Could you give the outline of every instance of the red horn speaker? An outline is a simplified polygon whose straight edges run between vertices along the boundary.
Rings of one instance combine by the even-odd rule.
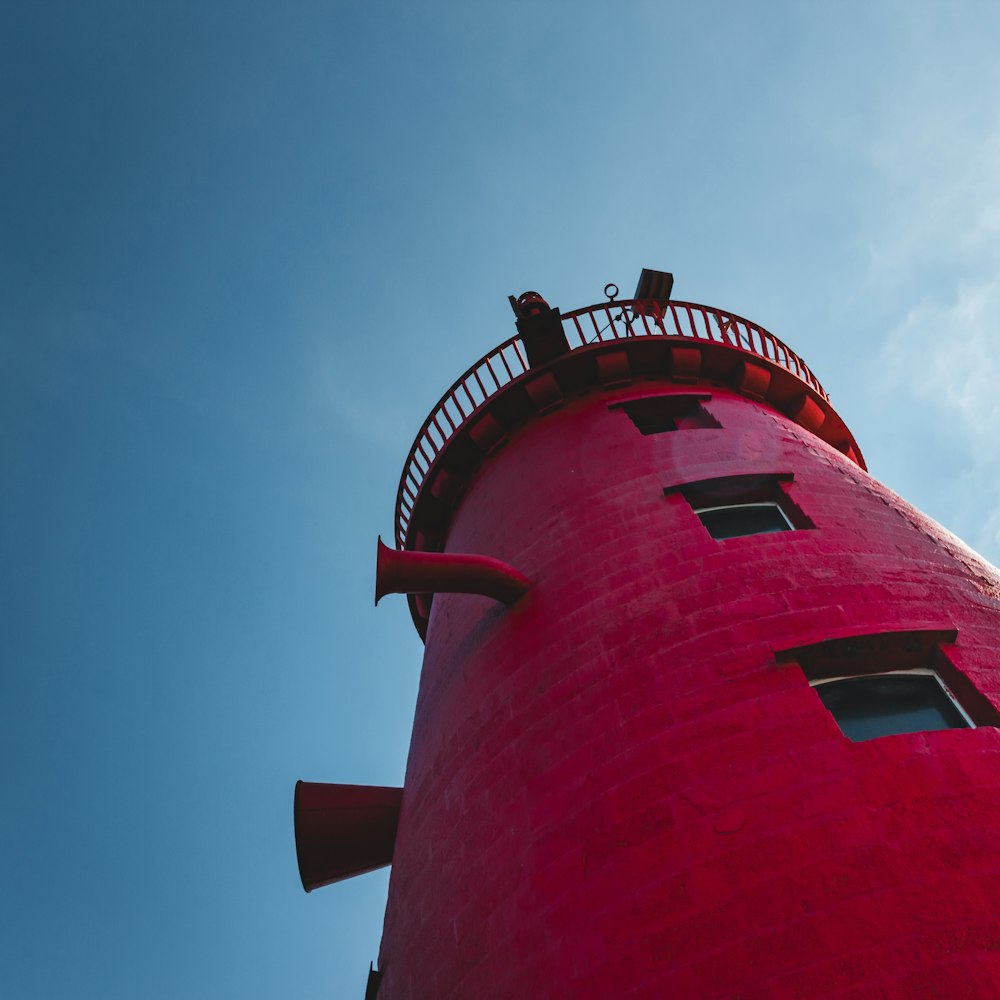
[[[387,593],[461,593],[485,595],[509,605],[515,603],[531,586],[531,581],[516,569],[497,559],[486,556],[469,554],[399,551],[387,547],[379,537],[377,550],[375,604]]]
[[[294,806],[294,823],[296,850],[300,877],[305,892],[391,864],[402,796],[402,788],[299,782],[295,785]]]

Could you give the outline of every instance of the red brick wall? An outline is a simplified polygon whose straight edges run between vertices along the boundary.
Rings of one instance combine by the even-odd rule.
[[[385,974],[378,1000],[406,998],[995,997],[1000,984],[1000,730],[985,728],[893,736],[855,744],[843,737],[796,664],[776,664],[775,651],[848,635],[907,629],[959,629],[950,659],[996,706],[1000,699],[1000,579],[970,551],[816,437],[769,408],[724,389],[663,383],[591,394],[524,427],[480,470],[452,520],[446,549],[498,556],[537,581],[534,590],[512,609],[475,596],[438,595],[431,612],[380,958]],[[793,473],[787,493],[815,525],[813,530],[713,541],[675,486],[692,480],[752,473]],[[637,394],[712,390],[705,407],[723,427],[643,436],[613,403]]]

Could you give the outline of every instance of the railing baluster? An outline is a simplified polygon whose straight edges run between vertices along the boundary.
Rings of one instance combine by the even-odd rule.
[[[487,392],[480,378],[479,373],[478,366],[473,373],[475,377],[476,382],[483,394],[483,402],[490,397],[491,393]]]
[[[439,415],[444,417],[451,429],[451,433],[455,432],[456,428],[449,415],[445,407],[441,406],[437,412],[432,417],[432,424],[438,432],[443,441],[448,440],[450,434],[444,432],[439,424],[437,419]]]
[[[685,305],[683,310],[687,313],[688,323],[688,329],[692,332],[687,335],[696,340],[700,340],[701,338],[698,334],[698,325],[694,320],[694,316],[689,305]]]
[[[526,356],[523,352],[519,339],[513,341],[513,347],[522,367],[522,372],[527,371],[529,367]]]
[[[502,366],[503,370],[497,377],[498,386],[503,386],[514,377],[513,373],[508,363],[504,350],[497,350],[490,355],[491,365],[495,365]],[[498,368],[493,368],[495,373]],[[506,378],[503,377],[506,372]]]
[[[709,316],[708,311],[701,309],[695,311],[702,318],[702,328],[704,331],[704,339],[711,340],[715,339],[712,335],[712,329],[709,320]]]
[[[494,388],[490,394],[491,395],[499,390],[504,383],[503,383],[497,375],[492,364],[492,356],[487,356],[486,361],[486,367],[493,381]]]
[[[466,419],[474,414],[479,408],[481,404],[477,403],[473,392],[469,385],[473,384],[471,380],[467,378],[462,385],[462,390],[464,393],[464,398],[466,403],[469,408],[469,413]],[[472,372],[473,376],[475,376],[475,372]]]
[[[451,428],[453,434],[463,424],[464,418],[459,407],[455,404],[454,391],[443,402],[440,407],[440,412]]]
[[[601,332],[596,320],[594,316],[594,312],[592,310],[589,314],[590,319],[594,330],[595,336],[594,341],[601,341]]]
[[[680,319],[679,319],[676,307],[674,302],[668,303],[674,329],[673,335],[683,336]]]

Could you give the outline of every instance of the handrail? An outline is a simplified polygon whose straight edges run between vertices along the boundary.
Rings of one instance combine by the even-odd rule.
[[[676,301],[655,302],[643,301],[640,312],[633,310],[634,300],[609,301],[572,311],[561,316],[571,352],[596,343],[642,337],[677,337],[719,343],[785,368],[826,400],[828,396],[805,362],[773,334],[756,324],[734,314],[698,304]],[[432,409],[416,437],[405,462],[397,494],[395,536],[397,548],[405,548],[410,519],[421,487],[438,455],[462,426],[499,391],[524,377],[530,368],[519,335],[514,335],[471,366],[451,386]]]

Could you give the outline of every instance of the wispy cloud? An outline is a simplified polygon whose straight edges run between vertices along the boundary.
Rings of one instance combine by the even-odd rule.
[[[1000,414],[1000,121],[987,128],[954,121],[945,108],[931,108],[920,122],[894,122],[871,150],[872,163],[881,178],[887,198],[884,214],[869,229],[870,258],[867,284],[873,297],[882,296],[896,307],[886,318],[889,331],[881,346],[878,366],[892,393],[904,397],[904,405],[937,415],[941,426],[953,429],[948,438],[958,473],[939,485],[953,514],[952,526],[995,560],[1000,552],[1000,452],[997,440]]]
[[[919,398],[922,403],[946,410],[964,422],[965,429],[977,446],[970,450],[983,461],[990,461],[994,456],[1000,424],[1000,338],[996,325],[1000,314],[1000,275],[999,271],[993,278],[976,283],[959,285],[952,301],[943,304],[927,298],[910,310],[891,331],[882,349],[883,369],[892,373],[895,381]]]

